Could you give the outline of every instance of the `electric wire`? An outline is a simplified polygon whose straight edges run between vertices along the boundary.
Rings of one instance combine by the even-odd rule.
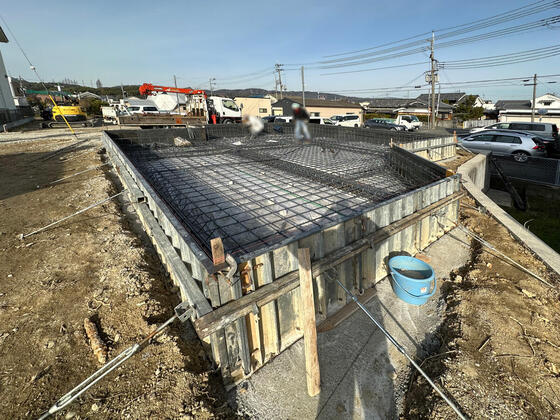
[[[346,55],[352,55],[367,51],[377,50],[384,47],[427,36],[436,33],[439,39],[454,36],[472,31],[478,30],[486,27],[503,23],[545,11],[560,6],[560,0],[556,0],[547,2],[539,1],[511,10],[507,12],[460,25],[446,28],[438,29],[430,32],[426,32],[397,41],[395,41],[368,48],[340,53],[325,56],[325,58]],[[425,38],[421,40],[401,45],[400,48],[404,48],[408,46],[417,45],[418,42],[425,42]],[[446,32],[442,34],[438,33]]]
[[[28,56],[19,42],[17,38],[2,15],[0,15],[0,19],[14,40],[17,46],[25,58],[29,65],[31,70],[33,71],[43,87],[54,106],[58,111],[60,115],[64,121],[77,142],[75,145],[89,141],[89,139],[80,142],[76,133],[70,125],[63,113],[60,109],[58,105],[53,98],[48,88],[36,69],[36,66],[33,65]]]
[[[479,39],[485,39],[491,35],[491,37],[498,37],[503,32],[507,34],[519,31],[529,30],[535,27],[544,26],[556,23],[555,17],[543,19],[533,22],[501,29],[493,32],[489,32],[485,34],[480,34],[443,43],[444,45],[465,40],[473,42]],[[353,60],[382,55],[388,53],[426,44],[431,40],[429,39],[424,39],[413,43],[377,51],[343,58],[321,61],[317,63],[324,64],[328,64]],[[459,35],[447,36],[445,34],[437,37],[437,41]],[[552,19],[552,21],[548,23],[548,19]],[[439,46],[441,47],[442,43],[440,43]]]
[[[500,55],[465,59],[461,60],[443,61],[438,61],[438,69],[457,69],[478,67],[491,67],[547,58],[553,57],[559,55],[560,51],[560,44],[550,46],[537,49],[528,50]],[[320,76],[325,76],[343,74],[348,74],[373,71],[414,66],[419,65],[425,65],[425,62],[415,62],[396,65],[355,70],[350,70],[326,73],[321,73]]]
[[[491,39],[533,30],[537,30],[553,24],[560,23],[560,14],[553,17],[526,24],[499,30],[487,33],[459,39],[451,41],[435,44],[435,48],[439,49],[476,42],[483,40]],[[430,46],[426,46],[395,53],[371,58],[354,61],[335,64],[314,66],[314,68],[327,69],[355,66],[397,58],[412,55],[430,50]],[[373,53],[369,56],[374,56],[379,54]],[[354,60],[356,57],[352,57]]]

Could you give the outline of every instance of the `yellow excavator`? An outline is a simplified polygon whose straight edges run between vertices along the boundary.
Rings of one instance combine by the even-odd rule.
[[[52,120],[59,122],[64,122],[64,118],[69,122],[85,121],[87,119],[87,115],[85,109],[80,106],[72,106],[58,105],[52,107]]]
[[[75,123],[84,127],[89,126],[93,126],[92,120],[88,121],[86,111],[83,107],[76,105],[58,105],[54,105],[49,109],[45,109],[41,114],[44,120],[44,122],[40,124],[44,128],[53,128],[67,125],[64,119],[70,124]]]

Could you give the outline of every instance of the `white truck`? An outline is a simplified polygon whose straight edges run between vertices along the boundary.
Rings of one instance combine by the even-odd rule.
[[[419,120],[417,116],[413,115],[400,115],[400,113],[394,121],[395,124],[405,126],[408,132],[409,131],[415,131],[421,128],[423,123]]]
[[[237,122],[241,122],[242,115],[241,114],[241,110],[234,101],[235,100],[229,98],[216,96],[209,96],[206,101],[208,110],[209,118],[211,120],[213,114],[216,116],[216,123],[223,123],[225,124]],[[214,122],[209,120],[209,123]]]

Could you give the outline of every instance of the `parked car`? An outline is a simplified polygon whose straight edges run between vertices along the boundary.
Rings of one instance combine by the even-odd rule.
[[[472,133],[495,129],[512,130],[528,132],[536,135],[543,140],[547,148],[548,153],[556,153],[560,152],[560,141],[557,124],[552,123],[530,122],[503,122],[490,125],[491,126],[474,128],[470,132]]]
[[[481,151],[490,151],[495,154],[500,155],[511,155],[517,162],[526,162],[529,157],[546,157],[546,147],[542,139],[529,132],[506,130],[485,130],[471,135],[458,140],[464,147],[474,152]]]
[[[396,119],[394,121],[395,124],[405,126],[408,131],[412,131],[419,130],[422,126],[422,122],[420,121],[419,120],[417,116],[413,115],[398,115]]]
[[[276,116],[266,116],[262,118],[263,122],[267,123],[271,123],[275,121]]]
[[[336,116],[336,125],[340,126],[351,127],[360,127],[361,125],[361,120],[359,115],[355,114],[348,114],[346,115],[340,116]],[[332,116],[331,119],[332,121]]]
[[[532,122],[502,122],[483,127],[472,128],[469,132],[473,133],[488,130],[493,130],[497,129],[504,130],[512,130],[530,132],[544,139],[558,139],[558,129],[557,125],[552,123]]]
[[[394,131],[405,131],[406,127],[400,125],[394,124],[388,121],[381,119],[369,119],[371,120],[367,120],[364,124],[364,128],[377,129],[384,129]]]
[[[274,120],[275,123],[289,123],[292,121],[293,117],[291,116],[276,116]]]
[[[334,125],[336,124],[331,120],[332,119],[321,117],[310,117],[309,122],[309,123],[314,124]]]
[[[344,118],[344,115],[334,115],[328,118],[335,123],[335,125]]]

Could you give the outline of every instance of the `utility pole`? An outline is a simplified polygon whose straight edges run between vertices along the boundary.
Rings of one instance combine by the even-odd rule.
[[[431,75],[430,79],[431,83],[431,128],[434,129],[435,127],[436,116],[435,105],[435,93],[436,71],[436,61],[434,55],[434,32],[432,32],[430,60],[431,60]]]
[[[280,88],[280,99],[283,99],[283,93],[284,87],[282,83],[281,74],[283,64],[275,64],[276,71],[278,72],[278,77]]]
[[[213,90],[214,86],[213,84],[216,79],[214,78],[209,78],[210,89],[211,91],[211,96],[213,96]]]
[[[304,75],[304,66],[301,67],[301,71],[302,89],[302,100],[303,104],[302,104],[305,109],[305,92]]]
[[[121,83],[121,89],[123,101],[125,98],[125,93],[124,88],[122,82]]]
[[[534,74],[533,81],[533,94],[532,105],[531,118],[531,122],[534,122],[535,116],[536,98],[537,78],[537,74]]]
[[[176,92],[177,110],[179,113],[180,115],[180,108],[178,92]],[[174,81],[174,85],[176,89],[177,87],[177,82],[176,75],[173,75]]]

